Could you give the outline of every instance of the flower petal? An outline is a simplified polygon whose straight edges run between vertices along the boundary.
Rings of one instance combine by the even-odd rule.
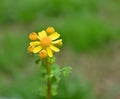
[[[35,42],[30,42],[30,46],[36,46],[40,44],[40,42],[38,41],[33,41]]]
[[[49,47],[46,49],[49,57],[53,57],[53,53],[51,49]]]
[[[52,44],[56,44],[62,41],[62,39],[58,39],[60,40],[53,41]]]
[[[50,47],[53,51],[58,52],[60,51],[60,49],[52,45]]]
[[[33,53],[35,53],[39,52],[42,48],[42,46],[38,46],[33,49]]]
[[[39,37],[40,40],[45,37],[47,37],[47,34],[44,30],[38,33]]]
[[[61,35],[56,32],[52,33],[49,37],[50,39],[55,40],[60,37],[60,36]]]

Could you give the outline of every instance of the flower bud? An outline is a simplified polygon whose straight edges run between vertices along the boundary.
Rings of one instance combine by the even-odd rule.
[[[37,34],[35,32],[31,32],[33,33],[30,33],[29,38],[31,40],[37,40]]]
[[[34,47],[33,46],[29,46],[28,48],[28,52],[30,53],[34,53],[33,52]]]
[[[55,32],[55,29],[52,27],[48,27],[46,30],[47,33],[50,34]]]
[[[47,57],[47,53],[46,50],[43,50],[39,52],[39,55],[41,59],[42,59]]]

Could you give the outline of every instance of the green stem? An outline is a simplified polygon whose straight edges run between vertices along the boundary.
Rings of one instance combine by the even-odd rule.
[[[48,78],[47,79],[47,94],[46,99],[51,99],[51,87],[50,74],[51,76],[50,64],[47,62],[46,66]]]

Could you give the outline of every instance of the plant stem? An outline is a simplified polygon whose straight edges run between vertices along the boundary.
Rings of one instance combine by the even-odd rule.
[[[50,74],[51,74],[50,65],[51,64],[47,63],[46,66],[48,78],[47,79],[47,94],[46,99],[51,99],[51,87]]]

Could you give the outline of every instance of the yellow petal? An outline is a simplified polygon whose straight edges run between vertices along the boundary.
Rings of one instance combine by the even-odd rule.
[[[52,33],[49,37],[50,39],[55,40],[60,37],[60,36],[61,35],[56,32]]]
[[[42,48],[42,46],[38,46],[33,49],[33,53],[35,53],[39,52]]]
[[[54,44],[56,44],[62,41],[62,39],[60,39],[55,41],[51,42]]]
[[[47,51],[49,57],[53,57],[53,53],[51,49],[50,49],[48,46]]]
[[[45,31],[44,30],[38,33],[39,37],[40,40],[45,37],[47,37],[47,35]]]
[[[56,47],[52,45],[50,47],[53,51],[58,52],[60,51],[59,48]]]
[[[40,42],[38,41],[34,41],[36,42],[30,42],[30,46],[36,46],[40,44]]]

